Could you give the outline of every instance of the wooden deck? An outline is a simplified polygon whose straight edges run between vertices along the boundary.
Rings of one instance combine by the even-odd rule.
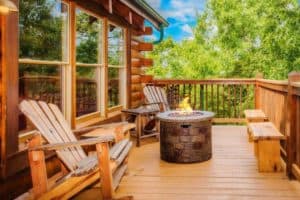
[[[129,171],[128,175],[124,177],[117,192],[117,196],[129,195],[133,195],[135,200],[160,199],[169,200],[198,199],[211,199],[215,200],[220,199],[265,199],[296,199],[300,200],[300,183],[295,181],[289,181],[283,173],[258,173],[257,167],[252,145],[247,140],[246,127],[242,126],[213,126],[213,157],[210,161],[194,164],[172,164],[160,160],[159,153],[159,143],[155,142],[144,144],[139,148],[134,148],[131,154],[129,162]]]

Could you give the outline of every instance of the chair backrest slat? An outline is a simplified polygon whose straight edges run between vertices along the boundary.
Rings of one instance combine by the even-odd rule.
[[[151,86],[146,86],[143,90],[145,96],[148,103],[152,103],[156,102],[156,101],[153,96],[152,92],[150,91],[151,87],[150,89]],[[152,104],[148,106],[149,108],[159,110],[159,105],[156,104]]]
[[[155,103],[159,102],[163,104],[163,110],[165,111],[170,110],[170,108],[168,104],[167,97],[164,89],[160,87],[152,86],[146,86],[143,90],[146,98],[149,103]],[[155,104],[150,108],[159,109],[159,105]]]
[[[46,138],[47,137],[51,137],[55,138],[55,141],[51,142],[52,141],[47,141],[51,144],[56,143],[64,143],[64,141],[62,137],[57,131],[56,129],[52,124],[46,115],[40,107],[36,101],[31,100],[28,102],[30,102],[32,106],[39,115],[41,119],[42,119],[46,126],[50,131],[49,133],[46,132],[41,134]],[[63,148],[64,155],[65,153],[68,158],[69,162],[70,161],[69,165],[70,164],[72,165],[72,169],[75,169],[76,167],[77,162],[78,162],[74,155],[71,148],[65,148],[64,150]],[[61,152],[61,150],[56,151],[59,152]]]
[[[40,101],[39,100],[39,104],[44,111],[45,115],[46,114],[50,121],[56,129],[58,134],[60,135],[64,143],[65,142],[71,142],[76,141],[76,138],[71,136],[74,136],[72,132],[65,132],[62,128],[61,124],[60,123],[57,119],[54,114],[49,107],[47,103]],[[77,161],[78,162],[84,158],[86,157],[81,147],[72,147],[74,148],[70,148],[70,150],[74,156],[74,157]]]
[[[47,141],[51,144],[72,141],[76,140],[69,140],[66,136],[62,130],[61,125],[55,120],[55,116],[51,110],[46,103],[38,102],[32,100],[28,101],[24,99],[20,104],[20,109],[30,120],[36,127]],[[66,148],[62,150],[56,151],[58,155],[61,159],[66,165],[70,171],[76,170],[78,161],[86,157],[84,152],[81,147],[78,148]],[[70,132],[71,135],[75,138],[72,132]]]
[[[57,105],[49,103],[49,107],[55,116],[62,128],[67,134],[71,141],[77,141],[77,140],[73,133],[71,129],[60,110],[59,109]],[[86,155],[80,146],[81,151],[79,151],[81,157],[86,157]]]
[[[160,93],[162,100],[164,103],[164,109],[165,111],[170,110],[170,108],[167,98],[166,91],[162,88],[160,86]]]

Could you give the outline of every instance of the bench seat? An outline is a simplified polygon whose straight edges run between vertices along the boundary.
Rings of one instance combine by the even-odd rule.
[[[262,110],[256,109],[250,109],[248,110],[244,110],[244,112],[248,128],[247,130],[248,134],[248,140],[249,142],[253,142],[253,140],[250,130],[249,132],[249,128],[248,124],[250,123],[257,122],[263,122],[268,121],[268,119]]]
[[[259,172],[278,172],[282,170],[280,154],[280,140],[285,140],[285,136],[280,133],[273,123],[269,122],[257,122],[255,123],[249,123],[248,126],[254,142],[254,151],[258,161],[258,168]]]

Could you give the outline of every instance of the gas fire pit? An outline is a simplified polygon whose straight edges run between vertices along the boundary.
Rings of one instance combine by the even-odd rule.
[[[179,111],[169,111],[157,114],[157,117],[160,121],[160,147],[161,159],[169,162],[184,163],[188,163],[205,161],[210,159],[212,155],[212,141],[211,132],[212,118],[214,117],[214,113],[205,111],[200,111],[196,110],[191,112]]]

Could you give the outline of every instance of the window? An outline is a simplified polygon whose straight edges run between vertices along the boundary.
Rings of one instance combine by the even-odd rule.
[[[64,69],[64,67],[68,65],[68,53],[67,49],[68,45],[67,35],[68,31],[68,6],[62,2],[55,0],[30,1],[20,0],[20,7],[19,28],[20,28],[19,73],[20,84],[19,95],[21,99],[26,98],[45,101],[57,104],[61,109],[63,106],[63,97],[62,76]],[[19,130],[30,130],[34,128],[26,120],[24,116],[20,116]]]
[[[125,49],[124,30],[121,28],[111,24],[108,27],[108,65],[109,63],[108,70],[108,106],[109,108],[121,105],[125,105],[125,92],[124,94],[121,92],[126,91],[125,72]]]
[[[76,74],[77,78],[76,101],[77,111],[76,116],[78,117],[99,111],[100,105],[100,82],[102,63],[102,45],[101,41],[102,35],[102,24],[100,20],[95,17],[88,14],[84,12],[77,8],[76,13],[76,63]]]
[[[73,8],[69,10],[69,1],[57,0],[44,0],[34,1],[20,0],[20,14],[19,21],[20,33],[19,66],[19,92],[20,100],[25,99],[41,100],[58,105],[61,109],[68,121],[72,121],[72,93],[72,81],[76,78],[76,122],[85,124],[89,123],[83,123],[95,117],[113,116],[107,114],[119,110],[122,106],[126,106],[126,92],[125,41],[124,37],[125,33],[124,29],[112,24],[105,25],[104,20],[99,18],[80,7]],[[35,129],[24,116],[20,114],[20,121],[19,125],[21,132]],[[76,32],[76,38],[71,38],[71,32],[73,23],[69,23],[69,16],[75,16]],[[69,41],[75,39],[76,49],[69,50],[70,46]],[[72,69],[76,68],[76,77],[74,77]],[[108,36],[105,35],[104,29],[108,31]],[[76,63],[69,62],[76,58]],[[104,50],[104,42],[108,44]],[[70,15],[71,11],[76,13]]]

